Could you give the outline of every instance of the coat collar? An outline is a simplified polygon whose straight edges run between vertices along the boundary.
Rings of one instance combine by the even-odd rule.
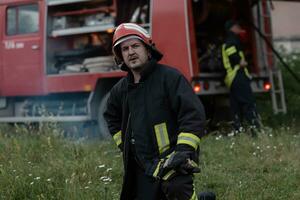
[[[154,71],[157,66],[157,62],[154,60],[152,59],[150,60],[146,63],[142,72],[141,73],[141,77],[140,82],[144,82],[150,74]],[[130,84],[134,84],[134,78],[132,73],[129,69],[128,73],[127,78],[128,76],[128,81]]]

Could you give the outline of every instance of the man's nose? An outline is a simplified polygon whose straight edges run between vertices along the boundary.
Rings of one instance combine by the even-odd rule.
[[[134,54],[135,52],[133,48],[131,47],[130,46],[128,50],[129,54]]]

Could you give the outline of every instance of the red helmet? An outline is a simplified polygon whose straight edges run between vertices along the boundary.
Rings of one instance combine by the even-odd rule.
[[[151,51],[152,55],[157,61],[161,59],[162,58],[162,54],[155,48],[149,33],[142,27],[136,24],[132,23],[121,23],[116,29],[113,36],[113,52],[116,59],[117,63],[118,64],[122,63],[123,59],[120,50],[119,45],[126,40],[135,38],[141,40]]]
[[[122,23],[124,24],[120,24],[116,29],[114,33],[113,40],[113,47],[117,46],[117,45],[126,40],[126,37],[129,36],[134,35],[141,39],[144,43],[150,46],[151,44],[151,38],[148,32],[142,27],[136,24],[132,23]]]

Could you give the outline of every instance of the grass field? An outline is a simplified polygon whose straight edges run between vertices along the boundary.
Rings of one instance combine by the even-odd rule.
[[[122,168],[121,155],[115,145],[110,141],[73,140],[62,137],[55,125],[47,124],[39,130],[32,130],[26,126],[13,128],[8,126],[2,126],[0,136],[0,199],[10,200],[25,199],[72,199],[76,200],[97,199],[101,200],[118,199],[122,178]],[[300,134],[298,128],[286,126],[275,130],[269,129],[256,139],[250,137],[246,134],[233,137],[225,137],[221,135],[211,135],[204,139],[201,145],[202,152],[201,157],[201,164],[202,172],[196,175],[196,186],[198,191],[215,191],[219,199],[244,200],[249,199],[292,199],[296,200],[300,199]]]

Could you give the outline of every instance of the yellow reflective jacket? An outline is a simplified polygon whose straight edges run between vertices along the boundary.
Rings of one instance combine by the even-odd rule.
[[[238,71],[241,67],[240,66],[240,62],[241,60],[245,60],[245,56],[243,52],[240,47],[239,41],[237,37],[232,34],[234,33],[230,34],[226,41],[222,46],[222,55],[223,65],[226,71],[226,75],[224,80],[225,84],[228,88],[230,88],[234,79],[235,78]],[[252,78],[251,77],[246,67],[243,68],[245,73],[248,78]]]

